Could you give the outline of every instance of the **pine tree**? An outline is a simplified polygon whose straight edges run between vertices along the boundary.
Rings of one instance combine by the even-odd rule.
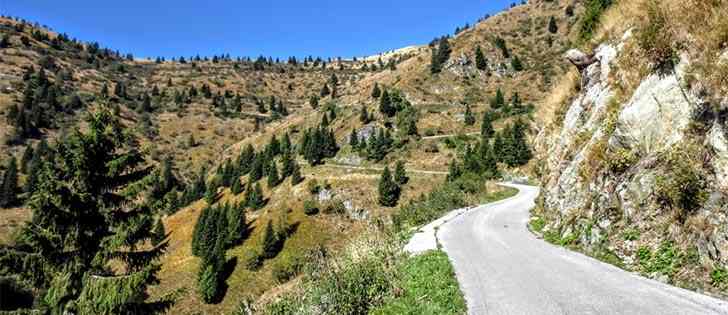
[[[148,301],[147,287],[158,282],[156,273],[159,269],[158,260],[166,248],[166,243],[153,247],[144,246],[145,241],[152,238],[153,217],[150,209],[140,204],[138,194],[120,194],[116,192],[130,192],[129,186],[144,185],[143,178],[149,174],[144,158],[138,151],[128,145],[130,139],[118,120],[106,110],[89,115],[87,132],[76,131],[55,146],[52,161],[43,161],[40,166],[38,188],[31,195],[29,205],[33,213],[32,223],[23,227],[21,243],[10,253],[0,249],[4,268],[31,283],[41,292],[46,292],[43,301],[51,314],[145,314],[165,312],[173,301],[167,298],[157,301]],[[108,268],[112,264],[119,268]]]
[[[294,160],[293,165],[293,170],[291,176],[291,184],[295,186],[296,185],[303,181],[304,179],[301,174],[300,169],[300,167]]]
[[[312,95],[309,100],[309,104],[313,109],[317,109],[319,105],[319,96],[316,95]]]
[[[558,29],[558,27],[556,23],[555,18],[552,16],[549,21],[548,26],[548,31],[553,34],[557,33]]]
[[[237,177],[233,178],[231,188],[231,193],[235,195],[236,195],[240,194],[243,190],[242,191],[242,186],[240,178],[236,176]]]
[[[294,162],[291,151],[286,151],[288,152],[283,153],[281,160],[282,167],[281,168],[281,178],[282,180],[292,175],[294,166]]]
[[[25,174],[28,170],[28,166],[34,155],[34,151],[33,146],[29,143],[26,147],[22,156],[20,166],[20,171]]]
[[[166,237],[166,232],[164,226],[164,225],[161,219],[158,219],[154,225],[152,241],[152,245],[156,246],[160,244]]]
[[[361,123],[366,124],[368,124],[371,120],[371,118],[366,108],[367,107],[362,106],[361,109],[359,118]]]
[[[493,122],[493,115],[489,110],[485,112],[484,111],[481,127],[481,136],[484,138],[491,138],[494,134],[495,132],[492,124]]]
[[[14,206],[17,202],[18,185],[17,164],[15,157],[11,157],[8,162],[6,170],[0,183],[0,208],[5,208]]]
[[[505,105],[505,101],[503,93],[499,87],[496,92],[496,95],[491,99],[490,103],[490,107],[493,109],[497,109],[502,107]]]
[[[392,106],[392,100],[391,100],[389,92],[386,90],[384,90],[380,98],[380,102],[379,109],[380,112],[387,117],[393,117],[396,113],[396,108]]]
[[[210,219],[212,215],[211,212],[214,210],[209,206],[205,206],[202,210],[197,220],[193,230],[193,233],[191,242],[192,254],[196,256],[200,257],[204,250],[203,248],[207,244],[203,244],[203,239],[205,234],[205,230],[214,223]]]
[[[521,61],[515,54],[511,60],[511,67],[512,67],[514,71],[521,71],[524,69],[523,65]]]
[[[275,232],[271,221],[268,221],[263,237],[261,255],[264,259],[268,259],[273,258],[277,255],[279,247],[278,235]]]
[[[45,157],[43,156],[49,151],[47,143],[44,138],[42,141],[37,144],[33,157],[30,162],[28,169],[24,190],[27,193],[33,193],[36,189],[39,183],[38,175],[41,170],[42,164]]]
[[[464,121],[465,125],[470,126],[474,124],[475,124],[475,117],[472,112],[469,104],[466,104],[466,106],[464,116]]]
[[[376,99],[380,97],[381,95],[381,90],[378,84],[379,83],[375,83],[374,87],[373,88],[371,96]]]
[[[325,97],[331,94],[331,90],[329,89],[328,84],[324,84],[324,85],[321,90],[320,95],[321,97]]]
[[[388,167],[385,168],[380,178],[378,186],[378,201],[381,206],[392,207],[396,206],[399,199],[400,191],[399,187],[392,179],[392,177]]]
[[[247,206],[255,210],[261,209],[264,205],[264,202],[262,189],[259,183],[251,184],[253,183],[248,183],[244,199],[245,199]]]
[[[246,220],[246,216],[245,209],[244,205],[241,203],[235,206],[226,206],[227,219],[228,225],[228,229],[227,246],[233,246],[239,244],[247,237],[248,230],[248,226]]]
[[[218,197],[218,190],[220,181],[218,180],[213,180],[207,185],[207,189],[205,193],[205,199],[207,203],[211,205],[212,204],[216,202]]]
[[[480,70],[487,70],[488,64],[487,65],[487,60],[484,55],[482,51],[480,46],[477,46],[476,49],[475,54],[475,58],[476,68]]]
[[[268,176],[267,181],[269,190],[270,189],[274,188],[280,183],[280,179],[278,173],[277,167],[274,161],[273,163],[272,161],[270,171],[268,172]]]
[[[353,129],[351,133],[349,141],[349,145],[355,150],[358,148],[359,144],[359,139],[358,134],[356,129]]]
[[[405,185],[409,180],[409,178],[406,174],[406,172],[403,161],[398,161],[396,164],[394,174],[394,182],[398,184],[399,185]]]

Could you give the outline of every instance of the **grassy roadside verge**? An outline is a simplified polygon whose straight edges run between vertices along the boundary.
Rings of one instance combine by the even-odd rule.
[[[440,250],[435,250],[405,259],[399,269],[400,276],[398,286],[401,290],[401,294],[385,300],[384,304],[371,313],[380,315],[389,314],[466,314],[466,304],[464,298],[454,274],[454,270],[445,252]]]

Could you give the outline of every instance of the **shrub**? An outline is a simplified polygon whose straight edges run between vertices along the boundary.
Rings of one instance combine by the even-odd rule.
[[[609,153],[606,159],[609,171],[614,174],[622,174],[637,161],[637,157],[635,153],[627,149],[619,148],[614,151]]]
[[[726,267],[719,266],[715,266],[717,267],[714,267],[710,274],[711,279],[711,283],[716,287],[722,287],[725,282],[728,278],[728,271],[724,268]]]
[[[259,253],[253,250],[247,249],[249,250],[244,251],[242,255],[242,261],[245,268],[251,271],[253,271],[257,270],[261,267],[262,263],[262,261],[261,257]]]
[[[647,16],[637,36],[637,40],[638,44],[652,63],[654,70],[671,70],[677,57],[674,45],[675,41],[667,24],[667,18],[666,14],[660,6],[660,2],[655,0],[647,1]]]
[[[676,219],[680,222],[684,222],[687,217],[702,206],[702,205],[708,197],[707,186],[704,171],[700,166],[701,162],[695,156],[691,156],[691,148],[682,148],[672,152],[671,151],[666,160],[666,170],[656,177],[656,191],[659,201],[664,205],[671,208],[675,211]]]
[[[612,5],[613,1],[611,0],[588,0],[585,6],[585,11],[582,19],[579,26],[579,38],[583,41],[587,41],[591,39],[598,27],[601,19],[602,15],[607,8]]]
[[[284,283],[296,276],[300,272],[302,264],[298,257],[285,256],[287,257],[283,257],[274,263],[272,267],[272,274],[275,280],[279,283]]]
[[[304,201],[304,213],[309,216],[317,214],[319,211],[319,203],[314,200],[308,200]]]
[[[324,213],[329,214],[343,214],[347,211],[346,210],[344,203],[340,200],[336,199],[332,199],[331,201],[327,202],[323,210]]]

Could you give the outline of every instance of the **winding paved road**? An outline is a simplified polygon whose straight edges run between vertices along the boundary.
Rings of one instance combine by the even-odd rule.
[[[518,195],[502,201],[470,209],[456,210],[438,222],[416,234],[407,246],[408,251],[417,252],[426,249],[436,239],[448,254],[453,264],[460,285],[465,295],[469,314],[681,314],[728,314],[728,303],[704,295],[674,287],[627,272],[584,255],[548,243],[535,237],[526,227],[530,210],[538,193],[538,187],[508,184],[520,190]],[[431,238],[426,237],[429,230]]]

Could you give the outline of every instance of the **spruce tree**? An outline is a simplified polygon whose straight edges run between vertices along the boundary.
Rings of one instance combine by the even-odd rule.
[[[26,173],[28,169],[28,166],[34,155],[34,151],[33,146],[29,143],[26,147],[22,156],[20,166],[20,170],[22,173]]]
[[[474,124],[475,124],[475,117],[472,112],[469,104],[466,104],[466,106],[464,116],[464,121],[465,125],[470,126]]]
[[[548,31],[553,34],[557,33],[558,29],[555,19],[553,16],[551,16],[548,25]]]
[[[267,182],[269,190],[270,189],[274,188],[280,183],[280,179],[278,173],[277,167],[275,162],[272,162],[271,165],[270,170],[268,173]]]
[[[390,96],[390,93],[386,90],[385,89],[380,98],[380,102],[379,109],[380,113],[381,113],[387,117],[393,117],[396,113],[396,109],[392,104],[392,100]]]
[[[300,167],[294,160],[293,165],[293,170],[291,176],[291,184],[295,186],[296,185],[303,181],[304,179],[301,174],[300,169]]]
[[[404,162],[400,161],[399,160],[396,164],[394,174],[394,182],[398,184],[399,185],[404,185],[409,181],[409,177],[406,175],[406,171],[404,166]]]
[[[236,176],[236,177],[232,179],[231,192],[232,194],[236,195],[240,194],[243,190],[242,185],[240,178]]]
[[[156,274],[160,267],[157,261],[166,248],[166,242],[153,247],[144,246],[145,241],[153,237],[153,217],[150,208],[143,206],[130,187],[144,184],[143,178],[149,174],[143,155],[128,145],[130,139],[118,119],[105,110],[89,115],[87,132],[76,131],[53,147],[52,161],[42,161],[39,170],[38,189],[33,191],[29,204],[33,214],[32,223],[23,228],[21,242],[12,252],[0,250],[5,268],[32,284],[45,295],[42,300],[51,314],[69,313],[78,314],[145,314],[165,312],[172,302],[169,296],[157,301],[149,301],[147,287],[158,282]]]
[[[238,245],[247,236],[248,228],[246,220],[245,208],[243,204],[241,203],[235,206],[226,206],[227,219],[228,225],[227,247],[233,246]]]
[[[371,118],[365,106],[362,106],[361,109],[359,117],[360,122],[361,122],[364,124],[368,124],[371,120]]]
[[[247,206],[255,210],[261,209],[264,205],[264,201],[262,189],[259,182],[258,184],[257,182],[253,185],[252,183],[248,183],[244,199],[245,199]]]
[[[400,189],[398,185],[392,180],[392,176],[387,165],[384,169],[379,181],[378,188],[378,201],[381,206],[390,207],[395,207],[398,201],[400,193]]]
[[[281,160],[282,167],[281,168],[281,174],[280,178],[283,180],[288,177],[292,175],[294,166],[294,162],[292,154],[290,151],[286,151],[288,152],[283,153]]]
[[[493,122],[493,116],[490,110],[487,111],[483,113],[483,117],[481,125],[481,136],[484,138],[491,138],[494,134],[495,132],[492,124]]]
[[[154,226],[153,233],[152,241],[152,245],[156,246],[162,242],[166,237],[166,233],[163,222],[162,222],[161,218],[156,221],[156,222]]]
[[[354,128],[351,133],[349,141],[349,145],[355,150],[358,148],[359,144],[359,139],[356,128],[355,130]]]
[[[496,95],[491,99],[490,103],[490,107],[493,109],[497,109],[503,107],[505,104],[505,99],[503,93],[499,87],[496,92]]]
[[[8,162],[6,170],[0,183],[0,208],[5,208],[14,206],[17,202],[18,184],[18,177],[17,170],[18,172],[17,162],[15,157],[11,157]]]
[[[524,67],[521,61],[518,56],[514,55],[512,59],[511,60],[511,67],[512,67],[514,71],[521,71],[525,68]]]
[[[374,87],[373,87],[371,96],[376,99],[380,97],[381,95],[381,90],[378,84],[379,83],[375,83]]]
[[[482,51],[480,46],[477,46],[475,52],[475,58],[476,68],[480,70],[487,70],[487,65],[488,67],[487,60]]]
[[[264,259],[268,259],[273,258],[277,255],[279,247],[278,235],[275,232],[271,221],[268,221],[263,237],[261,254]]]

